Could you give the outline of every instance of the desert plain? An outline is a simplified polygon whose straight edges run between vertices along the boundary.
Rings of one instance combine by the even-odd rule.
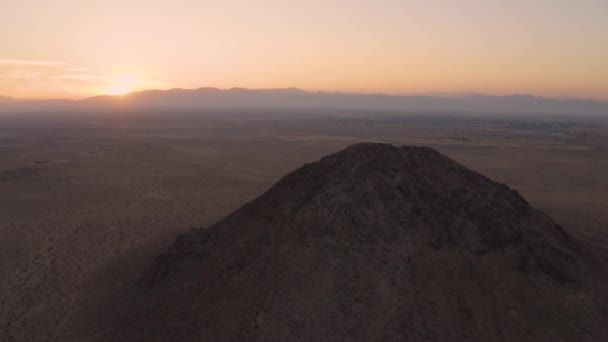
[[[207,227],[263,192],[283,176],[301,165],[358,142],[368,141],[432,147],[460,163],[518,191],[534,206],[546,212],[576,239],[601,258],[608,256],[608,117],[567,115],[458,113],[403,113],[397,112],[286,110],[239,111],[235,110],[178,112],[50,113],[4,114],[0,117],[0,341],[87,341],[99,333],[88,322],[91,316],[109,310],[99,310],[114,293],[135,283],[158,255],[166,251],[177,235],[193,228]]]

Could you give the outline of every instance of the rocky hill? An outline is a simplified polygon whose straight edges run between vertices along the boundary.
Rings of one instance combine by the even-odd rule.
[[[273,188],[208,229],[195,230],[178,238],[169,252],[160,257],[129,294],[125,308],[107,326],[115,326],[104,335],[105,340],[190,341],[544,341],[599,341],[608,339],[608,316],[601,293],[588,284],[596,266],[594,259],[548,216],[530,206],[518,193],[471,170],[429,148],[362,143],[308,164],[281,179]]]

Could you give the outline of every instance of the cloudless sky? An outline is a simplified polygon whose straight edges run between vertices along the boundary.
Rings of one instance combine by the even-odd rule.
[[[495,94],[528,93],[549,96],[572,96],[608,99],[608,1],[604,0],[352,0],[284,1],[274,0],[0,0],[0,95],[20,97],[82,97],[105,93],[118,93],[147,88],[191,88],[203,86],[265,88],[294,87],[311,90],[393,93],[397,94],[482,92]]]

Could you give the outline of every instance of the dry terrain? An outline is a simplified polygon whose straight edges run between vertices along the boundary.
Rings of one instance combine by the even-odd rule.
[[[53,114],[1,115],[0,123],[0,341],[86,340],[95,337],[81,318],[97,310],[108,293],[134,283],[151,264],[156,256],[166,251],[176,235],[192,228],[209,226],[264,191],[285,174],[306,163],[360,141],[374,141],[432,147],[468,167],[517,190],[535,206],[543,210],[601,258],[608,248],[608,118],[565,116],[558,117],[467,114],[453,115],[322,112],[260,112],[249,113],[130,113],[69,115]]]

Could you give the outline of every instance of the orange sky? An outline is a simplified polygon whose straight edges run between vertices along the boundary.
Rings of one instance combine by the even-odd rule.
[[[549,96],[573,96],[608,99],[608,0],[417,0],[351,1],[189,0],[103,0],[1,0],[0,6],[0,95],[42,98],[68,97],[75,98],[107,93],[117,94],[148,88],[193,88],[202,86],[263,88],[296,87],[308,90],[329,90],[396,93],[479,92],[495,94],[528,93]]]

